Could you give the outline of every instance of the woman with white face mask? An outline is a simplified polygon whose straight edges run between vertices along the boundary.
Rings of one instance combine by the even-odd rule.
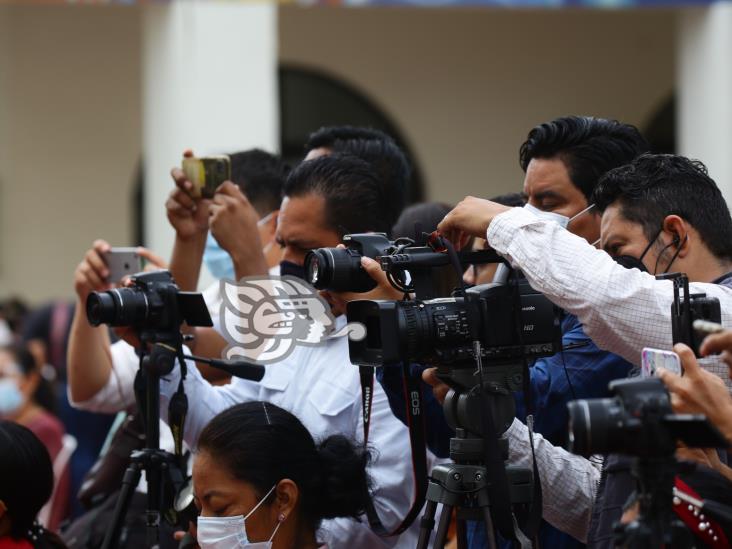
[[[324,545],[317,540],[318,527],[323,519],[341,517],[357,517],[365,511],[368,495],[367,454],[344,437],[336,434],[317,445],[309,432],[295,416],[272,404],[261,402],[238,404],[216,416],[201,433],[193,468],[193,484],[196,503],[200,511],[195,533],[200,549],[324,549]]]

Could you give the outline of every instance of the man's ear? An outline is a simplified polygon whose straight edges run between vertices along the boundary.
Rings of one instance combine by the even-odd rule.
[[[7,508],[5,504],[1,499],[0,502],[0,520],[1,522],[4,516],[5,516],[7,512]]]
[[[689,238],[689,225],[684,219],[679,216],[674,214],[666,217],[663,222],[663,231],[670,235],[671,241],[666,241],[673,245],[675,254],[678,249],[678,257],[683,258],[688,254],[690,249]]]

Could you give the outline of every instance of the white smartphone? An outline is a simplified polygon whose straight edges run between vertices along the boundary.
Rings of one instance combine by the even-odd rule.
[[[110,251],[106,253],[104,258],[110,273],[107,280],[112,283],[118,283],[125,277],[143,271],[142,257],[138,253],[136,248],[130,247],[113,247]]]
[[[674,352],[645,347],[642,351],[641,377],[650,377],[655,376],[658,368],[662,367],[678,375],[682,375],[682,369],[679,356]]]

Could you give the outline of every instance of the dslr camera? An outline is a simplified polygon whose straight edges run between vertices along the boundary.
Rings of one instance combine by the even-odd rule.
[[[118,327],[127,326],[135,328],[139,332],[153,331],[163,333],[177,333],[183,321],[190,326],[212,326],[212,322],[201,293],[180,291],[169,271],[161,270],[144,273],[139,273],[131,277],[132,286],[101,292],[93,292],[87,297],[86,308],[87,317],[91,325],[96,326],[103,324]]]
[[[569,417],[569,439],[570,451],[582,455],[621,453],[646,458],[672,456],[676,448],[676,441],[681,440],[687,447],[726,447],[726,441],[716,428],[709,423],[704,415],[676,414],[672,411],[669,394],[662,381],[657,378],[633,378],[616,380],[609,384],[610,392],[616,396],[609,398],[575,400],[568,403]]]
[[[384,233],[368,233],[366,234],[351,234],[343,236],[343,242],[347,248],[320,248],[307,253],[305,260],[306,279],[311,285],[320,290],[327,289],[338,292],[346,291],[363,293],[372,290],[377,284],[361,266],[361,258],[365,256],[373,259],[380,256],[387,255],[394,248],[394,244],[387,237]]]

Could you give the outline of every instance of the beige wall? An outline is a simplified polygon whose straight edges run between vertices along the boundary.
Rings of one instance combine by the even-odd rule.
[[[614,117],[640,125],[674,85],[674,13],[657,10],[641,11],[525,11],[387,8],[367,9],[313,9],[285,6],[280,9],[280,60],[326,70],[357,86],[380,105],[397,122],[412,145],[428,180],[428,197],[453,202],[469,193],[486,195],[518,189],[523,178],[517,162],[517,150],[528,130],[535,124],[563,114],[589,114]]]
[[[393,117],[412,145],[428,181],[429,198],[454,202],[467,193],[486,195],[518,188],[522,177],[516,161],[517,148],[529,128],[537,122],[569,112],[598,114],[640,123],[673,88],[674,14],[663,11],[521,11],[382,8],[378,9],[304,8],[285,6],[279,9],[280,61],[312,66],[332,73],[361,88]],[[141,149],[141,27],[139,9],[119,7],[0,6],[0,298],[15,293],[37,302],[53,297],[72,296],[71,278],[74,267],[94,237],[104,237],[116,245],[131,245],[132,181]]]
[[[53,297],[72,296],[72,272],[93,238],[103,237],[116,245],[131,245],[131,219],[132,182],[140,153],[140,87],[139,14],[136,9],[112,7],[98,8],[89,7],[5,6],[0,9],[0,33],[5,47],[0,48],[0,162],[0,297],[16,293],[37,302]]]

